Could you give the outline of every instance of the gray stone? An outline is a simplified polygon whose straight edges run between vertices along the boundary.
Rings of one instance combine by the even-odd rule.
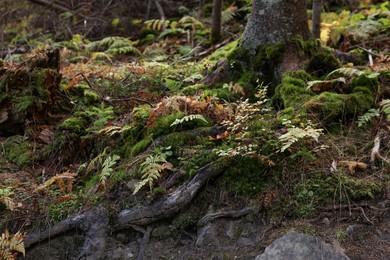
[[[332,247],[332,246],[321,241],[316,237],[307,235],[292,231],[291,231],[272,242],[272,244],[266,248],[264,253],[258,256],[257,256],[255,260],[291,260],[295,259],[306,260],[321,260],[319,259],[328,260],[345,260],[350,259],[342,251],[341,249]]]

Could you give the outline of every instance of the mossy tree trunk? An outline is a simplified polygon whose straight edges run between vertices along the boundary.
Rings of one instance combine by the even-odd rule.
[[[293,37],[299,35],[305,40],[308,40],[310,36],[307,19],[306,6],[306,0],[253,0],[252,12],[245,29],[243,37],[240,44],[242,47],[254,53],[258,46],[262,45],[266,45],[287,41]]]

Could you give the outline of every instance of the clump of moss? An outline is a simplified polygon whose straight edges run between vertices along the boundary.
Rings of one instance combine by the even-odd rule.
[[[341,67],[341,62],[331,53],[327,51],[323,50],[322,50],[313,55],[313,56],[308,63],[306,69],[309,73],[318,77],[321,77]]]
[[[340,94],[328,92],[324,92],[319,95],[312,97],[309,101],[304,104],[305,109],[310,113],[316,117],[324,122],[330,122],[347,117],[353,117],[366,111],[371,108],[374,102],[374,98],[373,95],[368,95],[361,91],[360,91],[349,94]]]
[[[176,111],[164,116],[159,117],[153,125],[153,126],[149,128],[147,132],[147,136],[153,136],[154,138],[164,134],[168,134],[174,130],[171,126],[171,125],[176,119],[180,119],[184,117],[184,114],[180,111]]]
[[[182,93],[189,96],[194,95],[198,92],[208,88],[206,85],[202,84],[194,84],[196,85],[191,85],[184,88],[183,88],[182,92],[184,92]]]
[[[134,156],[135,156],[146,150],[148,146],[152,143],[153,140],[150,138],[146,138],[141,140],[131,147],[130,154]]]
[[[66,130],[75,133],[82,133],[85,131],[86,125],[86,120],[85,120],[81,117],[71,117],[67,119],[62,123],[60,124],[59,129],[62,130]]]
[[[237,156],[232,159],[234,161],[224,174],[221,179],[222,185],[228,190],[235,194],[247,196],[258,194],[267,184],[267,177],[272,175],[267,174],[268,168],[258,159],[246,156]],[[276,175],[273,175],[272,178],[276,178]]]
[[[29,149],[29,142],[22,136],[17,135],[9,137],[5,140],[5,141],[3,145],[5,154],[5,158],[20,167],[24,167],[30,164],[31,163],[32,155]]]
[[[306,84],[302,79],[296,78],[287,75],[283,77],[281,84],[276,87],[275,92],[274,100],[280,100],[285,108],[291,107],[296,108],[300,107],[312,97],[315,93],[311,89],[307,89]]]

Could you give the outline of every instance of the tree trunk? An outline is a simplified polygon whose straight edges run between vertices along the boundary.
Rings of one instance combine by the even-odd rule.
[[[222,8],[222,0],[213,0],[212,20],[211,33],[211,42],[214,43],[215,43],[220,39],[221,35],[221,28]]]
[[[315,38],[320,38],[320,29],[321,17],[321,13],[322,1],[320,0],[313,0],[312,11],[312,33]]]
[[[306,0],[253,0],[253,5],[252,12],[244,32],[242,40],[240,44],[243,48],[247,49],[254,53],[256,48],[260,45],[272,44],[282,41],[287,41],[296,35],[300,35],[304,40],[308,40],[310,36],[307,19],[306,6]]]

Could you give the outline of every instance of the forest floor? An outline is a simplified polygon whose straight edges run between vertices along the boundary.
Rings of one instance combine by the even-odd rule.
[[[186,35],[161,37],[139,47],[135,41],[120,37],[108,37],[99,41],[91,42],[76,34],[72,40],[56,43],[46,41],[28,53],[17,57],[19,61],[1,61],[0,76],[0,222],[2,234],[27,232],[26,236],[3,239],[25,244],[28,259],[69,259],[92,256],[107,259],[126,259],[143,257],[147,259],[252,259],[274,240],[291,229],[313,235],[345,252],[352,259],[390,259],[390,69],[389,39],[383,37],[390,29],[385,22],[380,23],[384,28],[373,31],[371,25],[390,13],[383,9],[360,12],[366,18],[338,16],[332,32],[345,44],[337,49],[346,53],[345,45],[354,39],[350,54],[364,59],[360,64],[346,63],[319,75],[317,70],[286,75],[277,87],[252,77],[253,73],[234,80],[225,75],[219,83],[205,84],[205,78],[228,62],[237,45],[236,37],[225,39],[219,45],[200,51],[187,40]],[[277,93],[273,97],[267,96],[267,91]]]

